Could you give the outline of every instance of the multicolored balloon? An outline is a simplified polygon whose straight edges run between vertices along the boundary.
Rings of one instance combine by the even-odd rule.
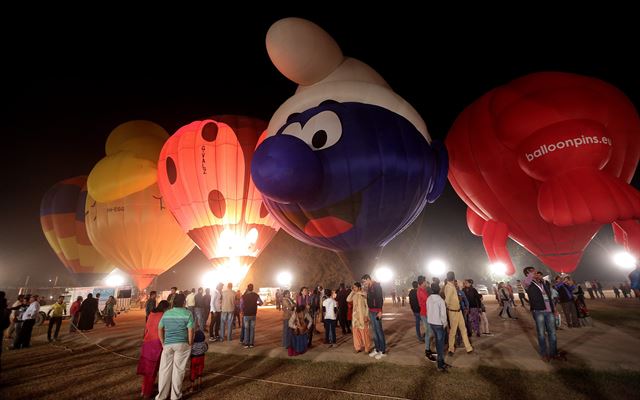
[[[288,233],[306,243],[347,254],[354,275],[372,271],[378,251],[406,228],[419,215],[426,203],[436,201],[446,184],[447,156],[444,146],[431,141],[424,122],[412,106],[395,93],[378,73],[361,61],[344,57],[337,43],[316,24],[297,18],[288,18],[276,22],[267,33],[267,49],[274,65],[286,76],[300,85],[295,95],[289,99],[276,111],[269,124],[267,138],[257,147],[252,166],[252,176],[269,210]]]
[[[546,72],[528,75],[490,91],[465,109],[456,120],[445,142],[450,156],[449,179],[457,193],[469,207],[467,217],[470,230],[475,234],[481,236],[490,261],[506,264],[508,274],[513,274],[515,270],[506,247],[507,236],[526,248],[548,266],[559,272],[571,272],[576,268],[586,246],[602,225],[614,223],[617,241],[627,244],[636,254],[640,254],[640,229],[637,221],[640,217],[640,193],[629,185],[640,157],[640,120],[632,103],[614,86],[593,78],[565,73]]]
[[[84,200],[86,196],[86,176],[80,176],[67,179],[56,184],[47,191],[41,202],[40,213],[40,220],[43,231],[48,242],[60,260],[69,271],[78,274],[108,274],[113,268],[112,264],[105,259],[92,245],[87,234],[84,218]]]
[[[266,209],[250,175],[250,167],[256,143],[266,128],[266,122],[249,117],[224,115],[201,121],[196,121],[179,129],[165,144],[161,152],[158,167],[158,184],[166,204],[182,227],[224,278],[237,284],[241,281],[256,258],[275,235],[279,228],[276,222]]]

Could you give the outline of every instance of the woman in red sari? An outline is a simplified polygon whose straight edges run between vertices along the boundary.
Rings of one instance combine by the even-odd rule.
[[[146,323],[144,336],[137,370],[137,374],[143,375],[142,394],[143,399],[150,399],[154,391],[154,384],[157,377],[163,347],[158,336],[158,326],[163,314],[169,307],[169,301],[163,300],[157,306],[154,311],[150,313]]]
[[[79,311],[83,300],[82,296],[78,296],[76,301],[72,303],[71,307],[69,312],[71,317],[71,321],[69,329],[69,332],[76,332],[77,330],[77,326],[80,314]]]

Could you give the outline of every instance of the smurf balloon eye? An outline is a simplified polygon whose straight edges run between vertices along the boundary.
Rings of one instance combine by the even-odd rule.
[[[325,111],[319,113],[310,119],[305,125],[302,130],[302,140],[309,144],[313,150],[320,150],[325,149],[334,145],[339,141],[342,135],[342,125],[337,115],[331,111]]]

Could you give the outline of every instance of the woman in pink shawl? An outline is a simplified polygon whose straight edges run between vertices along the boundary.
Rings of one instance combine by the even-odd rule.
[[[169,302],[163,299],[149,315],[146,324],[144,337],[142,345],[140,357],[136,373],[143,376],[142,395],[144,399],[150,399],[153,394],[155,381],[157,377],[163,347],[158,336],[158,326],[163,314],[169,307]]]

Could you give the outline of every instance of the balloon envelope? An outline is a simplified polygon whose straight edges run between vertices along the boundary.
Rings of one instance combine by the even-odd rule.
[[[240,116],[217,116],[210,120],[196,121],[179,129],[164,145],[158,164],[158,183],[166,204],[182,227],[215,267],[226,268],[234,277],[226,278],[238,283],[256,258],[277,232],[278,226],[263,204],[262,199],[251,178],[250,168],[256,143],[266,127],[266,122],[252,118]]]
[[[526,248],[544,263],[559,272],[570,272],[575,269],[588,243],[603,224],[640,218],[640,195],[629,185],[640,156],[640,120],[632,104],[619,90],[597,79],[565,73],[537,73],[523,77],[489,92],[465,109],[456,120],[447,137],[446,144],[450,156],[449,179],[457,193],[469,207],[467,218],[472,233],[482,236],[490,261],[506,263],[511,274],[514,269],[505,246],[508,236]]]
[[[147,188],[111,202],[103,203],[97,202],[88,194],[86,201],[86,224],[89,237],[99,251],[115,265],[130,274],[140,289],[146,288],[154,277],[166,271],[187,255],[193,249],[193,242],[183,232],[165,205],[156,183]]]
[[[70,272],[82,274],[106,274],[113,268],[111,263],[104,258],[94,247],[88,237],[85,224],[84,209],[86,194],[86,176],[80,176],[67,179],[56,184],[47,191],[41,202],[40,215],[40,220],[43,231],[48,242],[60,260]]]

